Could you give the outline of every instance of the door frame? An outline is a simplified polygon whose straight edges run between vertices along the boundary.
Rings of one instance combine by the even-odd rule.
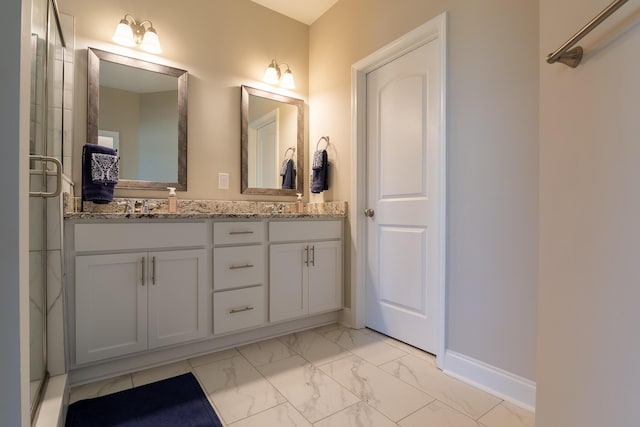
[[[427,43],[438,40],[442,82],[440,90],[441,107],[440,124],[440,134],[438,140],[440,156],[439,160],[441,205],[439,210],[441,228],[439,234],[435,237],[439,242],[441,273],[437,284],[439,299],[436,317],[437,343],[437,364],[440,369],[444,369],[446,341],[446,173],[446,51],[447,47],[446,38],[447,12],[443,12],[420,26],[352,65],[351,93],[352,115],[352,166],[353,174],[349,212],[351,220],[351,257],[352,261],[351,272],[351,310],[345,313],[346,320],[355,328],[363,328],[366,324],[365,314],[367,273],[366,269],[367,239],[366,223],[364,215],[367,200],[367,155],[366,124],[367,102],[366,97],[368,73]]]

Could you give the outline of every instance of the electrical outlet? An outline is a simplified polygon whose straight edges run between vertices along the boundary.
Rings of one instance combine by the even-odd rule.
[[[218,176],[218,189],[227,190],[229,189],[229,173],[219,173]]]

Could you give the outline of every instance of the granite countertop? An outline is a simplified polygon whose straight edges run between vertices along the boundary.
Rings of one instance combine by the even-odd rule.
[[[112,202],[107,204],[96,204],[89,202],[84,202],[84,211],[80,212],[80,198],[65,194],[64,201],[64,219],[69,220],[110,219],[198,219],[221,218],[257,219],[268,218],[320,218],[333,217],[342,218],[347,216],[347,202],[330,202],[305,204],[304,213],[296,213],[296,202],[266,202],[244,201],[192,200],[178,200],[178,213],[168,213],[167,199],[148,199],[149,213],[136,212],[132,213],[125,213],[125,207],[128,201],[134,202],[141,199],[116,199]]]

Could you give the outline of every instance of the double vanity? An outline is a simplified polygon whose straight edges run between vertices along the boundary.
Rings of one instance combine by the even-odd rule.
[[[67,331],[67,356],[72,384],[168,362],[336,321],[343,297],[343,223],[346,212],[346,203],[309,205],[305,214],[288,213],[287,205],[277,205],[280,211],[275,212],[271,203],[255,202],[183,202],[180,214],[155,213],[143,214],[126,214],[115,212],[70,212],[65,214]]]
[[[242,201],[178,200],[178,213],[168,213],[167,200],[116,200],[105,205],[91,203],[84,191],[65,200],[65,319],[67,372],[73,385],[335,322],[343,302],[343,233],[346,203],[332,202],[307,205],[304,213],[295,213],[295,203]],[[116,189],[150,191],[174,187],[184,193],[187,189],[187,71],[88,47],[87,52],[87,142],[117,150],[119,169]],[[241,194],[288,198],[305,193],[305,157],[304,100],[243,86],[236,93],[240,99]],[[128,82],[155,82],[150,88],[130,88]],[[145,105],[156,105],[162,99],[161,108],[141,108]],[[285,165],[290,180],[283,179],[282,170]],[[219,183],[229,176],[220,172]],[[156,115],[157,110],[171,113]]]

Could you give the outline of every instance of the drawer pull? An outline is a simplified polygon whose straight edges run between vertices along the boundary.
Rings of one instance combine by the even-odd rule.
[[[229,234],[232,235],[239,235],[252,234],[255,232],[253,231],[248,230],[246,231],[230,231]]]
[[[231,270],[240,269],[250,268],[252,268],[255,266],[252,264],[245,264],[243,265],[232,265],[228,268]]]
[[[250,306],[245,306],[247,307],[241,308],[232,309],[228,312],[231,314],[254,310],[254,307]]]

